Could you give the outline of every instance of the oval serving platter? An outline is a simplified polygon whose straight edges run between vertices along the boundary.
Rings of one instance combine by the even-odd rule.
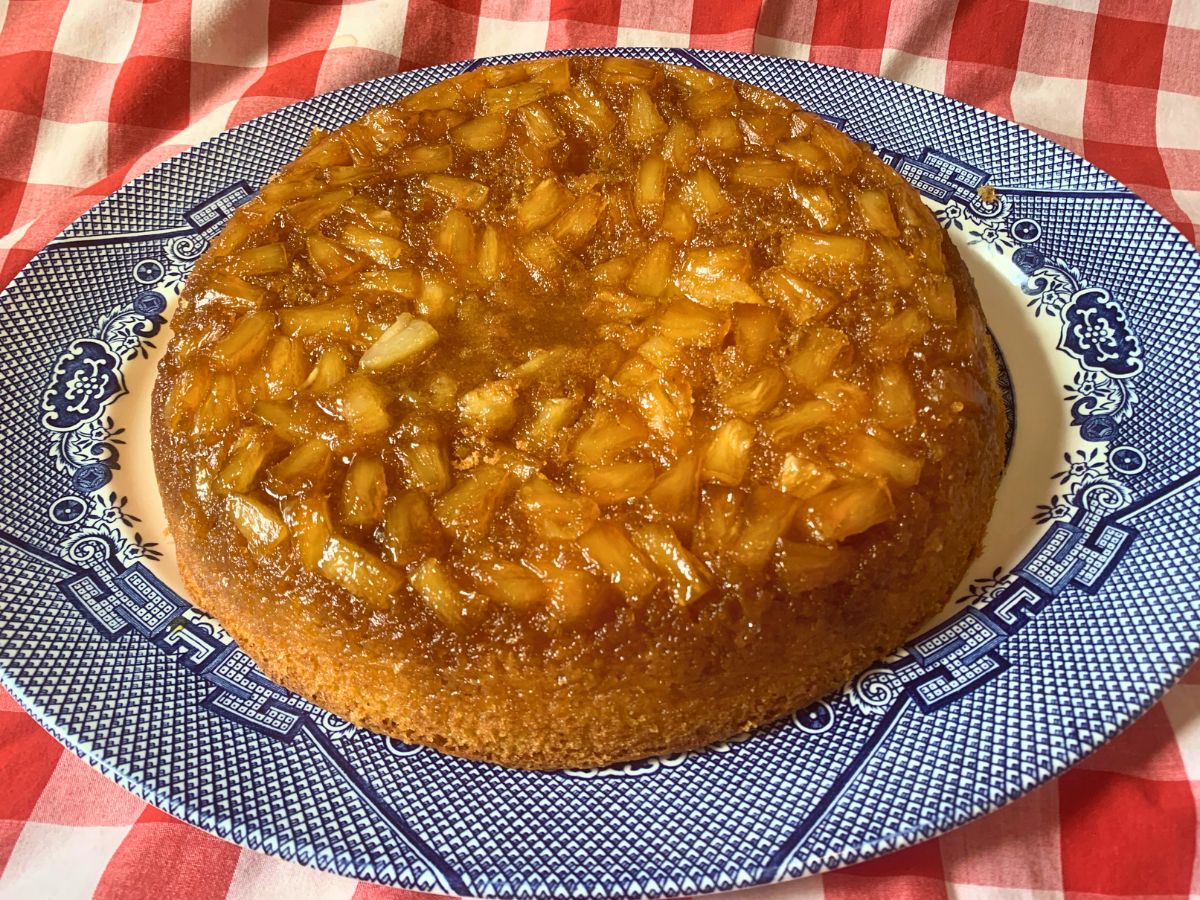
[[[338,873],[416,889],[476,896],[660,897],[772,882],[860,861],[947,830],[1021,795],[1093,750],[1147,708],[1189,666],[1200,648],[1200,536],[1195,525],[1200,486],[1200,353],[1200,255],[1165,220],[1123,186],[1075,155],[1007,121],[932,93],[871,76],[796,61],[720,52],[626,49],[599,51],[699,66],[780,92],[871,145],[919,189],[971,265],[997,345],[1008,361],[1009,463],[984,549],[952,603],[918,636],[836,692],[775,726],[696,752],[589,771],[530,773],[456,759],[359,730],[268,681],[213,620],[194,610],[182,595],[148,454],[149,391],[181,280],[233,209],[301,148],[311,128],[334,128],[377,106],[480,63],[457,63],[391,76],[312,99],[244,124],[155,168],[87,213],[39,254],[0,296],[0,410],[0,671],[4,685],[51,733],[98,769],[166,811],[244,846]]]

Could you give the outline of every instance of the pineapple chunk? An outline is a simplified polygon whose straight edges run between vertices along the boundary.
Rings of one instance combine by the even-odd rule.
[[[495,226],[488,223],[480,233],[475,255],[476,261],[476,271],[487,282],[495,281],[503,272],[507,258],[505,247],[499,231]]]
[[[433,272],[428,272],[421,276],[420,290],[415,305],[416,310],[424,317],[435,320],[442,320],[454,315],[457,308],[457,298],[454,288],[448,280]]]
[[[290,204],[285,210],[285,215],[303,232],[313,232],[324,219],[341,209],[353,195],[349,189],[328,192]]]
[[[851,174],[862,161],[863,152],[849,136],[834,127],[823,122],[815,122],[811,131],[811,140],[823,150],[828,158],[834,162],[836,170],[844,174]]]
[[[530,80],[545,84],[549,93],[561,93],[571,86],[571,73],[570,60],[564,56],[554,58],[526,61],[525,68],[529,75]]]
[[[649,94],[644,88],[639,87],[631,94],[626,126],[627,139],[632,144],[644,143],[666,133],[667,125],[660,114]]]
[[[451,201],[456,206],[470,210],[480,210],[486,202],[489,194],[488,186],[468,178],[448,175],[435,174],[427,177],[425,182],[429,189]]]
[[[715,580],[705,564],[684,547],[671,526],[655,523],[639,525],[632,532],[633,541],[666,578],[671,596],[674,602],[680,605],[688,605],[709,592],[715,585]]]
[[[612,522],[601,522],[580,537],[580,543],[588,559],[605,573],[616,588],[628,599],[643,599],[649,597],[658,586],[659,579],[652,568],[649,560],[630,539],[622,526]]]
[[[693,452],[682,457],[656,480],[646,493],[647,500],[652,508],[678,527],[690,527],[694,521],[698,510],[699,499],[700,457]]]
[[[766,420],[763,424],[764,432],[772,442],[782,445],[789,444],[805,432],[830,423],[834,415],[833,407],[825,401],[817,399],[804,402],[794,407],[785,410]]]
[[[453,151],[451,146],[446,143],[436,145],[416,145],[399,151],[393,158],[392,167],[394,174],[400,177],[411,175],[440,173],[447,170],[453,165]]]
[[[739,304],[734,309],[734,339],[738,356],[751,365],[757,365],[764,361],[771,353],[772,349],[781,336],[778,323],[779,317],[776,311],[765,306]]]
[[[911,379],[901,366],[893,363],[885,366],[880,370],[875,382],[875,418],[885,427],[898,430],[914,425],[916,421],[916,400]]]
[[[351,305],[339,302],[335,302],[306,306],[282,308],[279,312],[280,323],[283,331],[290,336],[299,338],[330,335],[340,335],[347,336],[358,332],[359,317]]]
[[[375,269],[362,272],[354,283],[354,287],[361,290],[392,294],[404,299],[411,299],[417,296],[421,287],[421,275],[414,269]]]
[[[664,157],[668,160],[676,171],[683,173],[690,172],[697,148],[696,143],[696,131],[693,126],[685,122],[676,122],[670,126],[664,139],[663,148]]]
[[[659,334],[671,341],[700,347],[714,347],[719,345],[730,329],[730,318],[727,312],[702,305],[683,298],[678,298],[658,316],[655,324]]]
[[[705,480],[712,480],[735,486],[741,483],[745,476],[750,462],[755,434],[754,426],[740,419],[734,418],[722,423],[709,437],[705,444],[701,460],[701,477]]]
[[[434,515],[446,530],[470,540],[481,540],[486,536],[497,508],[506,495],[512,482],[512,475],[504,467],[494,464],[482,464],[459,478],[452,488],[434,502]]]
[[[254,486],[260,471],[269,456],[273,454],[280,446],[279,440],[269,431],[260,427],[250,426],[242,431],[228,460],[215,479],[214,486],[217,492],[224,494],[244,494]]]
[[[388,430],[391,424],[391,419],[387,409],[389,398],[387,391],[365,374],[357,373],[346,378],[339,386],[341,418],[346,422],[352,434],[356,436],[366,436],[377,435]]]
[[[825,232],[834,231],[842,222],[844,217],[834,199],[824,187],[804,185],[795,185],[792,192],[794,198],[810,217],[818,229]]]
[[[691,212],[695,218],[707,222],[717,221],[732,212],[733,206],[717,179],[708,168],[701,165],[687,182],[684,196]]]
[[[494,150],[502,146],[507,137],[507,125],[503,115],[486,115],[468,121],[451,129],[450,136],[454,143],[470,151],[477,152]]]
[[[541,579],[534,573],[522,565],[500,559],[485,559],[475,566],[475,574],[483,592],[493,599],[511,608],[523,610],[535,608],[541,605],[545,599],[546,589]]]
[[[805,275],[819,275],[832,269],[839,270],[862,266],[866,264],[868,244],[864,239],[839,235],[808,233],[795,233],[784,238],[781,247],[785,264],[794,272]]]
[[[212,378],[208,394],[197,411],[193,425],[195,433],[202,434],[219,431],[227,427],[239,410],[237,383],[233,375],[226,372],[219,372]]]
[[[541,475],[536,475],[517,491],[517,499],[535,531],[544,538],[552,540],[574,540],[594,525],[599,516],[599,508],[595,500],[579,493],[558,491],[551,482]]]
[[[260,400],[254,403],[251,411],[255,418],[272,428],[273,432],[293,444],[298,444],[320,435],[332,434],[333,421],[309,401],[292,398],[290,403],[271,400]]]
[[[286,493],[291,493],[303,487],[313,487],[323,483],[332,460],[332,452],[327,441],[321,438],[314,438],[298,445],[269,471],[272,487]]]
[[[638,260],[634,265],[627,283],[627,288],[632,292],[641,296],[660,297],[666,289],[675,262],[676,252],[672,243],[661,239],[651,246]]]
[[[523,107],[520,111],[520,116],[525,128],[526,133],[530,140],[540,147],[547,148],[555,146],[563,140],[565,136],[554,117],[542,105],[534,103]]]
[[[738,97],[731,82],[723,82],[708,90],[701,90],[690,94],[685,101],[685,108],[689,119],[698,120],[726,114],[735,108],[738,103]]]
[[[362,356],[360,363],[363,368],[370,371],[381,371],[404,363],[417,357],[437,343],[440,334],[430,323],[406,313],[399,316],[395,322],[374,342]]]
[[[388,492],[385,468],[376,455],[360,453],[355,456],[346,473],[341,496],[342,521],[350,525],[369,526],[379,523],[382,519]]]
[[[486,383],[463,394],[459,399],[457,405],[459,417],[467,427],[481,434],[493,436],[507,432],[515,424],[518,413],[517,404],[519,386],[511,380],[501,379]]]
[[[849,577],[854,568],[854,553],[846,547],[830,547],[814,544],[800,543],[784,540],[776,554],[774,567],[777,580],[782,587],[793,595],[831,586]]]
[[[403,466],[409,486],[431,493],[439,493],[450,487],[452,480],[449,452],[444,443],[436,440],[427,440],[412,443],[398,448],[397,452]]]
[[[366,260],[352,254],[340,244],[315,232],[307,237],[308,260],[320,276],[330,283],[340,283],[366,266]]]
[[[343,229],[340,236],[340,242],[347,247],[381,265],[390,265],[407,256],[411,252],[405,243],[394,237],[350,222]]]
[[[252,496],[241,494],[231,494],[226,499],[226,511],[232,522],[251,547],[256,550],[267,551],[272,550],[281,544],[288,536],[288,529],[278,511],[264,502]]]
[[[917,309],[908,308],[881,324],[876,330],[872,350],[885,360],[897,360],[905,358],[924,338],[931,326],[929,319]]]
[[[542,448],[551,446],[577,419],[581,411],[582,403],[578,397],[549,397],[535,403],[533,417],[521,430],[522,437],[535,447]]]
[[[801,278],[782,267],[776,266],[765,271],[760,280],[760,292],[774,304],[782,308],[793,325],[801,325],[809,321],[822,319],[829,315],[841,302],[841,298],[833,291]]]
[[[468,214],[459,208],[450,209],[433,230],[433,244],[436,250],[462,269],[471,269],[475,263],[475,234],[474,225]]]
[[[612,57],[603,59],[600,65],[601,79],[608,82],[637,85],[655,85],[659,79],[659,70],[655,64],[642,60]]]
[[[660,156],[648,155],[642,159],[639,165],[634,194],[634,204],[643,218],[649,222],[654,221],[661,213],[665,198],[665,191],[667,164]]]
[[[208,284],[209,292],[216,295],[224,305],[235,306],[241,308],[251,308],[259,306],[266,297],[266,291],[262,288],[248,282],[244,279],[231,273],[218,271],[210,275]]]
[[[885,277],[889,277],[893,286],[900,290],[906,290],[913,286],[921,274],[921,269],[913,259],[894,241],[885,237],[878,237],[872,244],[878,253],[883,262],[882,273]]]
[[[544,579],[549,596],[549,608],[553,616],[563,625],[580,625],[590,623],[608,605],[607,586],[589,572],[573,568],[559,568],[547,572]]]
[[[427,87],[403,99],[400,105],[405,112],[430,112],[451,109],[458,105],[462,98],[460,82],[456,79],[450,79]]]
[[[837,477],[828,470],[801,453],[794,452],[786,455],[782,461],[776,483],[780,490],[801,500],[805,500],[817,495],[833,485]]]
[[[729,152],[739,149],[743,142],[742,134],[737,120],[730,116],[724,116],[707,119],[699,127],[698,136],[701,146],[707,149]]]
[[[264,379],[268,395],[274,397],[291,396],[305,381],[309,363],[302,342],[296,339],[282,336],[273,341],[267,354],[264,371]]]
[[[789,356],[786,362],[788,373],[793,380],[802,386],[812,390],[829,377],[839,356],[850,346],[849,340],[845,334],[838,330],[820,326],[811,329],[798,350]]]
[[[860,481],[832,488],[810,499],[807,522],[814,536],[822,543],[837,543],[893,518],[895,513],[890,494],[882,483],[875,481]]]
[[[574,460],[587,465],[607,462],[623,451],[639,445],[649,437],[649,432],[641,417],[627,409],[597,411],[589,423],[576,437],[572,453]]]
[[[332,525],[326,498],[318,495],[308,495],[290,499],[284,504],[283,511],[302,565],[310,571],[317,572],[324,549],[332,534]]]
[[[710,248],[694,248],[686,252],[681,273],[675,280],[675,284],[681,293],[697,302],[716,307],[731,307],[734,303],[749,304],[763,304],[762,297],[745,280],[751,269],[751,262],[748,250],[743,247],[725,246]]]
[[[244,275],[257,275],[281,273],[287,271],[289,267],[289,261],[286,247],[281,243],[276,242],[243,250],[235,255],[237,269]]]
[[[557,243],[569,249],[577,248],[586,242],[598,225],[606,203],[598,193],[587,193],[575,202],[556,218],[550,230]]]
[[[212,379],[209,371],[204,368],[189,368],[181,373],[172,390],[166,405],[169,427],[172,432],[179,431],[186,418],[192,417],[208,395]]]
[[[543,232],[535,232],[527,237],[519,244],[518,249],[523,260],[529,269],[531,276],[544,282],[549,279],[553,279],[561,273],[565,257],[562,249],[553,238]]]
[[[588,84],[581,84],[563,92],[559,99],[558,106],[561,113],[576,124],[580,129],[606,134],[614,128],[618,121],[616,116],[604,100],[590,89]]]
[[[722,403],[738,416],[752,421],[774,407],[782,397],[787,383],[786,376],[777,368],[768,368],[759,370],[727,388],[721,395]]]
[[[775,550],[778,543],[790,525],[797,510],[798,501],[767,487],[760,486],[753,489],[745,522],[738,535],[737,541],[730,549],[730,557],[743,567],[750,570],[758,570],[765,566]]]
[[[549,93],[546,84],[532,81],[528,81],[507,86],[486,89],[483,93],[484,102],[488,113],[501,113],[520,108],[540,100]]]
[[[414,569],[410,577],[412,587],[442,623],[456,631],[466,630],[475,623],[481,612],[479,601],[473,594],[464,590],[450,572],[436,558],[426,558]]]
[[[216,366],[223,369],[237,369],[245,367],[260,356],[272,336],[275,321],[273,313],[261,311],[249,315],[240,320],[230,331],[215,344],[210,357]]]
[[[583,490],[599,504],[604,506],[620,503],[633,497],[644,495],[656,479],[653,463],[646,461],[630,462],[578,467],[575,472],[576,477]]]
[[[857,192],[857,200],[860,212],[870,227],[881,234],[892,238],[899,237],[901,233],[892,211],[887,192],[883,190],[865,190]]]
[[[696,230],[696,223],[687,206],[678,199],[674,197],[665,201],[659,226],[659,230],[678,243],[683,244],[692,238]]]
[[[711,558],[724,556],[735,543],[741,530],[743,521],[743,496],[740,491],[727,488],[705,488],[694,544],[698,551]]]
[[[765,157],[747,157],[735,163],[730,171],[730,177],[734,183],[761,190],[773,190],[787,184],[791,175],[792,167],[789,163]]]
[[[339,346],[334,346],[325,350],[302,384],[303,388],[314,394],[321,394],[329,390],[342,381],[348,375],[351,358],[347,350]]]
[[[882,435],[875,437],[862,433],[852,436],[847,446],[845,460],[848,466],[863,475],[869,476],[885,477],[902,487],[912,487],[919,481],[922,468],[922,461],[906,453],[901,449],[882,440]]]
[[[935,276],[933,279],[921,285],[919,293],[926,310],[931,318],[940,325],[953,325],[957,320],[957,300],[953,283],[950,279],[943,276]]]

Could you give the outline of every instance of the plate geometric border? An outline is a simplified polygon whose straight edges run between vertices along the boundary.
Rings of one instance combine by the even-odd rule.
[[[530,775],[459,761],[361,731],[269,682],[213,621],[194,610],[153,573],[159,550],[140,535],[130,500],[110,488],[127,436],[108,411],[126,391],[126,370],[145,355],[186,272],[232,211],[254,193],[254,177],[227,178],[201,192],[174,196],[170,212],[142,222],[105,213],[121,198],[133,198],[162,172],[233,152],[238,135],[284,125],[292,142],[272,149],[286,159],[312,124],[330,125],[476,63],[449,65],[360,85],[269,115],[165,163],[89,213],[48,246],[3,294],[3,313],[44,286],[61,288],[66,260],[100,261],[109,278],[94,300],[99,313],[64,346],[41,356],[36,423],[21,433],[49,448],[40,533],[0,520],[0,583],[28,588],[31,571],[56,609],[53,628],[71,615],[108,654],[141,656],[138,665],[188,681],[187,700],[171,705],[167,715],[222,732],[226,754],[267,746],[288,799],[268,815],[193,783],[172,792],[146,774],[144,758],[82,733],[44,672],[34,677],[19,655],[30,648],[0,624],[0,672],[7,687],[60,739],[125,785],[174,813],[235,841],[330,870],[416,889],[499,896],[658,896],[709,891],[784,878],[851,863],[937,833],[1005,802],[1059,771],[1132,719],[1187,666],[1199,646],[1195,589],[1180,593],[1180,635],[1143,663],[1123,709],[1099,692],[1088,704],[1094,731],[1061,738],[989,781],[942,771],[943,787],[972,785],[975,796],[927,814],[910,791],[895,790],[902,768],[887,762],[908,733],[941,719],[982,720],[964,711],[1031,663],[1002,645],[1082,598],[1105,599],[1134,548],[1161,537],[1161,521],[1191,503],[1200,473],[1161,459],[1162,440],[1139,422],[1143,386],[1154,361],[1140,342],[1136,290],[1116,291],[1079,250],[1065,205],[1107,203],[1134,210],[1157,225],[1178,264],[1169,284],[1185,301],[1200,281],[1196,252],[1129,191],[1076,158],[1064,183],[1012,176],[968,153],[906,143],[901,113],[898,132],[846,111],[866,94],[1006,134],[1025,157],[1070,155],[996,117],[906,86],[793,61],[695,51],[623,50],[611,52],[685,61],[797,97],[877,150],[930,200],[940,221],[1021,273],[1032,317],[1056,323],[1060,353],[1075,365],[1064,395],[1078,443],[1055,476],[1060,485],[1033,517],[1046,530],[1021,562],[974,585],[954,615],[785,723],[708,749],[600,770]],[[429,808],[439,801],[420,780],[450,771],[466,791],[502,784],[526,814],[567,801],[582,804],[620,796],[650,808],[682,795],[712,809],[724,801],[721,779],[745,778],[765,761],[773,775],[753,784],[772,796],[774,816],[738,840],[656,814],[667,852],[636,854],[617,837],[590,839],[606,866],[580,867],[584,841],[523,857],[521,828],[473,854],[471,834],[450,828]],[[863,817],[861,796],[873,782],[891,786],[897,796],[888,809]],[[819,769],[807,794],[785,795],[780,780]],[[37,367],[6,360],[0,370],[37,384]],[[239,164],[235,157],[213,168],[268,173],[279,163]],[[994,712],[986,720],[1002,739],[1023,728]],[[296,777],[296,766],[320,762],[321,787]],[[929,751],[935,768],[947,769],[950,741]],[[196,734],[179,740],[181,756],[198,758]],[[592,832],[620,822],[610,816],[584,818]],[[237,782],[264,781],[262,767],[239,772]],[[1171,544],[1171,564],[1184,552],[1187,535]],[[692,849],[691,865],[680,863],[679,847]],[[339,808],[329,799],[340,791],[351,798]],[[418,781],[418,790],[400,788],[402,777]],[[0,615],[22,605],[0,600]],[[1174,413],[1187,415],[1189,396]]]

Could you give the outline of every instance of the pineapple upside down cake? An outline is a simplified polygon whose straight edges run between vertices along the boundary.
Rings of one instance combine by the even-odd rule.
[[[321,133],[234,216],[198,263],[184,290],[155,388],[152,439],[157,476],[190,597],[219,620],[272,678],[361,726],[458,755],[529,768],[583,767],[698,747],[793,712],[899,644],[946,601],[979,547],[1003,467],[1003,413],[981,307],[965,265],[913,189],[865,147],[780,96],[703,71],[629,58],[551,58],[474,70],[379,108],[333,133]]]

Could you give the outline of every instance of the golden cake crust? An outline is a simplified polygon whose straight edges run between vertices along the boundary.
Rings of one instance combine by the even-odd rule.
[[[375,525],[350,525],[351,508],[335,500],[337,528],[380,557],[398,581],[385,583],[385,598],[357,596],[336,578],[304,564],[296,520],[287,517],[286,535],[248,536],[223,514],[236,490],[214,488],[238,451],[238,428],[272,428],[254,417],[255,388],[243,383],[235,397],[236,419],[206,433],[194,423],[203,413],[203,391],[186,411],[190,371],[229,348],[213,342],[263,306],[239,307],[207,337],[192,328],[200,310],[227,302],[212,286],[211,272],[232,271],[252,287],[261,283],[224,257],[209,252],[190,281],[154,394],[152,438],[156,471],[182,574],[192,601],[217,618],[271,678],[356,724],[457,755],[529,768],[584,767],[694,748],[774,720],[833,689],[866,664],[898,645],[944,604],[978,549],[989,517],[1003,461],[1003,412],[996,384],[996,371],[973,282],[959,255],[921,207],[919,226],[899,226],[891,244],[913,257],[907,237],[932,233],[944,273],[923,274],[914,286],[892,290],[892,319],[921,301],[919,291],[941,279],[953,297],[953,319],[940,322],[932,312],[914,346],[924,363],[904,358],[868,359],[878,327],[854,331],[854,322],[831,315],[809,323],[782,316],[775,360],[791,381],[779,408],[833,396],[826,385],[795,384],[808,371],[789,366],[812,328],[835,325],[850,336],[849,347],[825,376],[874,393],[880,380],[904,368],[925,404],[907,425],[882,429],[877,394],[870,412],[837,410],[847,421],[837,439],[813,446],[828,454],[835,478],[823,492],[800,498],[792,481],[775,479],[792,446],[781,448],[765,437],[767,413],[749,417],[764,448],[736,484],[713,468],[700,467],[695,500],[701,519],[719,491],[745,499],[737,509],[752,523],[756,503],[780,503],[790,523],[773,541],[765,563],[751,572],[737,567],[745,541],[723,548],[698,525],[665,518],[708,572],[711,582],[697,597],[675,591],[670,575],[661,574],[653,594],[631,595],[596,556],[572,548],[607,521],[636,535],[642,521],[657,522],[655,508],[641,495],[603,504],[577,538],[546,537],[519,486],[510,486],[504,501],[515,509],[511,523],[502,509],[484,538],[458,541],[456,523],[437,502],[447,488],[430,491],[435,529],[448,535],[440,546],[410,556],[385,534],[389,519]],[[466,625],[432,607],[417,588],[426,559],[438,559],[471,597],[487,593],[483,582],[470,582],[473,561],[502,545],[548,585],[562,568],[577,565],[600,600],[578,612],[549,587],[535,610],[514,608],[488,595]],[[728,396],[719,359],[711,381],[697,380],[695,414],[674,445],[655,430],[646,440],[657,455],[646,453],[659,479],[687,452],[707,454],[724,413],[706,420],[709,395]],[[894,509],[865,529],[834,535],[820,515],[821,498],[841,485],[882,484]],[[862,458],[838,462],[862,432],[857,421],[871,421],[872,437],[918,460],[915,476],[864,473]],[[719,309],[731,322],[745,305],[778,306],[761,280],[781,265],[778,259],[754,259],[738,303],[697,290],[687,302]],[[497,445],[525,454],[513,479],[530,483],[529,450],[519,446],[523,418],[510,431],[471,436],[478,456],[455,452],[455,478],[466,478]],[[586,412],[544,470],[562,496],[579,485],[579,460],[571,458],[588,423]],[[905,198],[920,207],[914,191],[893,174],[873,170],[866,188],[848,172],[821,182],[840,204],[839,186],[849,195],[883,183],[895,209]],[[782,555],[798,546],[813,547],[825,573],[791,591],[811,575],[783,569]],[[389,476],[388,511],[400,495],[420,490],[396,481],[412,475],[384,450],[372,450]],[[277,483],[263,480],[245,494],[288,514],[290,497]],[[622,106],[639,87],[635,74],[607,97],[621,127],[632,128]],[[737,85],[746,120],[764,110],[794,112]],[[656,87],[647,91],[671,125],[677,118],[658,69]],[[572,75],[605,85],[599,61],[572,62]],[[717,232],[700,223],[696,236],[683,240],[675,271],[686,267],[685,252]],[[845,291],[844,304],[868,306],[874,280]],[[680,111],[703,106],[710,86],[681,92]],[[267,472],[297,441],[280,440],[260,463]],[[850,212],[844,229],[833,225],[826,233],[867,234],[860,215]],[[386,376],[386,384],[398,393],[418,375],[410,368]],[[729,323],[730,338],[710,351],[734,359],[742,350]],[[530,82],[527,77],[497,76],[486,90],[507,89]],[[365,455],[372,443],[337,445],[343,461]],[[498,530],[507,527],[531,536],[525,544],[503,544]],[[718,182],[738,199],[730,171],[711,161]],[[459,403],[451,443],[473,427]],[[606,285],[564,281],[555,289],[600,292]],[[650,322],[674,301],[668,291],[644,317]],[[640,345],[626,334],[621,361],[637,356]],[[717,105],[716,114],[699,118],[697,142],[710,121],[729,110]],[[319,346],[304,344],[306,369],[317,362]],[[601,463],[633,459],[643,450],[635,446]],[[661,239],[661,230],[630,239],[648,246]],[[754,122],[743,124],[743,149],[748,150]],[[734,373],[761,372],[764,357]],[[461,289],[460,271],[450,268],[446,277]],[[458,394],[480,384],[462,377]],[[428,232],[438,220],[428,217],[417,224]],[[559,125],[570,135],[572,124],[559,112]],[[665,136],[651,136],[646,146],[661,147]],[[538,95],[552,111],[559,109],[544,92]],[[492,296],[482,285],[472,285],[473,293]],[[455,167],[449,173],[464,178],[471,172]],[[455,337],[445,337],[442,345],[456,349]],[[798,128],[819,127],[810,116]],[[278,290],[271,281],[265,290],[270,299]],[[417,238],[405,231],[406,242],[419,247]],[[302,265],[289,244],[291,265]],[[404,308],[422,311],[420,298]],[[556,468],[560,456],[575,468]],[[622,375],[591,377],[609,378],[620,387]],[[827,282],[809,272],[818,288]],[[392,408],[394,422],[408,421]],[[821,235],[819,224],[803,233]],[[552,543],[558,556],[543,555]],[[218,375],[223,367],[204,363]]]

